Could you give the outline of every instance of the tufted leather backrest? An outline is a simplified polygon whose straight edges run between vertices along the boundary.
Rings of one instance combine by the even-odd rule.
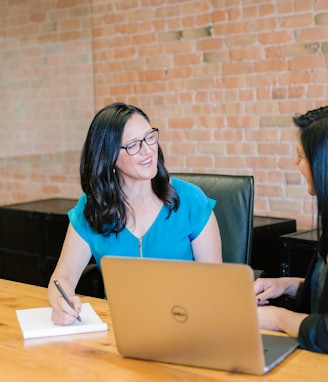
[[[247,175],[199,174],[201,173],[171,173],[171,177],[182,179],[197,185],[211,198],[217,201],[214,211],[220,228],[222,244],[222,254],[224,262],[241,263],[250,264],[251,260],[254,198],[254,183],[253,176]]]

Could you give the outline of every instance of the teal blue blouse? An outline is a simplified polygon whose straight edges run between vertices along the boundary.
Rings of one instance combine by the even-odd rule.
[[[171,181],[180,198],[180,205],[179,209],[168,217],[168,209],[164,204],[158,215],[149,229],[141,238],[136,237],[125,227],[117,236],[114,234],[107,236],[95,232],[91,227],[85,218],[83,213],[86,200],[86,195],[83,193],[76,205],[68,214],[71,224],[75,230],[89,245],[92,253],[99,268],[100,268],[100,260],[104,255],[115,256],[140,257],[179,260],[194,260],[191,243],[202,231],[206,224],[216,203],[213,199],[208,198],[200,188],[193,184],[172,177]]]

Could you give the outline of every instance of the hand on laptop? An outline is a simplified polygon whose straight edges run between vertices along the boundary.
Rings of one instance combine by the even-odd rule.
[[[254,290],[258,306],[259,305],[265,305],[269,304],[269,299],[276,298],[280,296],[284,293],[285,289],[284,283],[280,279],[266,278],[258,278],[254,283]]]
[[[300,285],[304,280],[300,278],[282,277],[278,278],[259,278],[255,280],[254,285],[254,291],[258,305],[265,305],[269,304],[269,299],[277,298],[284,294],[288,294],[290,296],[295,296]]]

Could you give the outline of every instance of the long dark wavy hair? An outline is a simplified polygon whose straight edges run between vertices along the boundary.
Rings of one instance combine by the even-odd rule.
[[[106,106],[97,113],[91,123],[83,146],[80,164],[80,171],[81,187],[87,197],[84,214],[91,227],[98,233],[107,235],[119,233],[127,223],[127,211],[130,207],[121,186],[119,177],[114,168],[121,148],[123,131],[128,120],[136,113],[142,116],[150,123],[149,117],[138,107],[118,102]],[[169,175],[164,163],[164,156],[160,145],[158,145],[158,153],[157,174],[151,181],[153,191],[162,202],[167,206],[169,211],[168,216],[179,208],[180,202],[178,195],[170,183]]]
[[[314,190],[316,194],[317,204],[317,226],[319,241],[319,252],[324,258],[328,253],[328,108],[321,108],[313,111],[316,117],[309,112],[303,116],[302,121],[299,125],[296,119],[293,120],[300,129],[300,140],[306,157],[309,163],[312,175]],[[312,116],[312,120],[307,124],[305,118],[310,117]]]

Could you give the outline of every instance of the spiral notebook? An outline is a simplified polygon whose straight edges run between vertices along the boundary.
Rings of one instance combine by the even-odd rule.
[[[108,329],[107,323],[104,323],[89,303],[83,303],[80,316],[81,318],[81,322],[77,321],[71,325],[63,326],[54,324],[51,319],[51,307],[47,307],[35,308],[16,310],[17,317],[24,339],[28,339],[53,336],[69,335],[74,334],[86,333],[104,331]]]

